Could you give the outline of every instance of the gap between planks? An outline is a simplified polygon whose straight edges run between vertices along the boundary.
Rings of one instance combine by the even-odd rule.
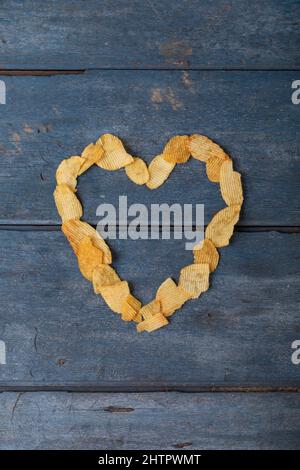
[[[234,232],[245,233],[267,232],[290,233],[300,233],[300,226],[241,226],[237,225]],[[61,224],[2,224],[0,223],[0,230],[11,231],[61,231]],[[172,232],[174,229],[174,225],[172,224],[170,228]],[[96,224],[89,224],[95,228],[96,228]],[[122,227],[117,223],[116,228]],[[197,228],[193,225],[192,229],[194,230]],[[149,230],[150,226],[146,228]],[[180,228],[177,225],[176,228]],[[161,226],[158,227],[161,229]],[[145,229],[146,227],[142,227]]]
[[[282,386],[278,387],[266,386],[261,387],[259,386],[208,386],[183,385],[177,384],[171,385],[138,385],[134,384],[114,385],[109,384],[100,386],[98,385],[75,385],[72,384],[68,385],[0,385],[0,393],[13,392],[23,393],[30,392],[58,392],[81,393],[160,393],[164,392],[189,393],[300,393],[300,387],[290,386]]]

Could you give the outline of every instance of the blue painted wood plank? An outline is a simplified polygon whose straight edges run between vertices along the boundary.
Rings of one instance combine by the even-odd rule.
[[[161,151],[165,143],[172,135],[199,132],[210,136],[230,153],[237,169],[242,173],[246,199],[240,225],[299,226],[300,189],[299,184],[300,155],[299,106],[293,105],[291,99],[291,84],[295,77],[293,72],[192,72],[188,74],[179,71],[103,71],[73,76],[31,77],[3,77],[7,87],[7,105],[1,106],[0,125],[0,223],[5,224],[60,224],[52,195],[55,184],[55,170],[61,159],[80,153],[86,144],[97,139],[100,134],[110,132],[120,136],[133,154],[142,156],[148,162]],[[152,192],[131,183],[122,170],[113,173],[94,168],[80,178],[78,193],[84,204],[86,220],[97,224],[96,207],[102,202],[116,203],[119,195],[127,195],[129,204],[134,202],[153,203],[206,203],[206,221],[223,206],[218,186],[207,181],[204,164],[191,159],[187,165],[178,165],[171,177],[159,190]]]
[[[292,363],[292,342],[300,338],[299,306],[300,302],[299,279],[300,234],[236,233],[229,247],[221,251],[221,263],[211,278],[211,287],[200,299],[189,302],[173,316],[168,326],[152,334],[137,334],[134,324],[123,322],[107,308],[102,299],[94,294],[91,285],[79,272],[76,259],[62,233],[54,231],[44,232],[21,232],[0,230],[1,257],[0,274],[0,339],[6,342],[7,364],[0,366],[0,388],[33,386],[78,387],[96,387],[104,389],[174,388],[249,387],[300,387],[300,366]],[[184,250],[184,240],[118,241],[110,241],[113,251],[114,265],[122,278],[128,280],[134,294],[145,303],[151,301],[159,285],[169,276],[177,280],[180,268],[192,262],[192,253]]]
[[[116,0],[60,0],[59,5],[51,0],[27,0],[26,4],[19,0],[2,0],[0,7],[0,68],[38,69],[139,68],[254,68],[299,69],[299,50],[300,8],[298,0],[255,0],[250,2],[246,0],[207,0],[203,2],[196,0],[175,0],[171,2],[164,0],[132,1]]]
[[[0,449],[60,449],[65,450],[76,449],[119,450],[174,450],[239,449],[300,449],[300,394],[279,393],[253,394],[203,393],[199,394],[157,393],[106,394],[102,393],[51,393],[1,393],[0,398]]]

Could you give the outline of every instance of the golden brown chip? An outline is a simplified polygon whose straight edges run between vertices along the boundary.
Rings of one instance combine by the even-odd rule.
[[[189,297],[183,290],[178,287],[174,281],[171,278],[167,278],[161,285],[158,289],[156,295],[156,299],[160,301],[162,313],[167,317],[171,315],[184,304]]]
[[[74,193],[76,188],[77,182],[77,177],[79,174],[79,170],[84,160],[78,156],[73,156],[69,158],[62,161],[58,167],[56,173],[56,180],[58,185],[67,184]]]
[[[112,134],[104,134],[99,138],[97,142],[103,147],[104,151],[104,155],[97,163],[98,166],[106,170],[116,170],[126,166],[130,164],[134,161],[132,156],[127,153],[120,139]]]
[[[155,189],[162,185],[168,177],[174,168],[176,164],[167,162],[164,158],[162,154],[155,157],[151,162],[148,169],[150,175],[149,180],[146,184],[149,189]]]
[[[101,293],[101,289],[104,287],[112,285],[117,283],[121,281],[118,275],[114,269],[110,266],[106,264],[101,264],[95,268],[92,274],[92,280],[95,294],[96,293],[97,294]]]
[[[92,282],[92,277],[94,269],[98,266],[102,265],[103,261],[103,252],[98,248],[94,246],[90,237],[86,237],[79,243],[78,250],[78,260],[79,268],[83,276]]]
[[[128,283],[125,281],[121,281],[117,283],[109,286],[102,287],[101,291],[101,295],[106,303],[113,311],[117,313],[121,313],[122,309],[122,305],[127,296],[130,294]]]
[[[207,159],[206,164],[206,171],[208,179],[213,182],[219,182],[220,180],[220,172],[222,165],[225,161],[217,157],[211,157]]]
[[[184,163],[188,160],[190,156],[190,152],[188,148],[189,138],[186,134],[182,136],[176,136],[170,139],[164,148],[163,155],[164,159],[170,163]]]
[[[140,301],[130,294],[129,294],[125,300],[123,302],[121,311],[122,315],[122,319],[125,321],[129,321],[134,320],[137,316],[139,320],[141,315],[139,311],[142,305]]]
[[[139,312],[145,320],[146,320],[150,318],[154,315],[160,312],[161,308],[160,301],[156,299],[155,299],[141,308]]]
[[[226,204],[229,206],[237,204],[240,205],[243,203],[243,194],[241,181],[241,177],[240,173],[233,171],[232,160],[228,160],[223,162],[221,167],[220,174],[220,186],[222,197]]]
[[[104,150],[102,146],[98,143],[95,144],[91,143],[83,150],[82,154],[83,162],[79,172],[79,176],[94,164],[98,162],[104,155]]]
[[[195,264],[189,265],[181,269],[179,283],[179,287],[185,291],[190,297],[194,299],[199,297],[201,293],[207,291],[209,287],[209,264]]]
[[[217,248],[223,247],[228,245],[234,229],[234,225],[236,224],[239,219],[240,205],[234,205],[223,209],[216,214],[208,225],[205,232],[205,238],[210,239]]]
[[[100,235],[98,231],[88,224],[88,223],[77,220],[70,220],[62,224],[62,231],[69,241],[76,255],[78,255],[78,247],[80,242],[86,237],[90,237],[95,247],[99,248],[103,253],[104,257],[103,259],[103,263],[110,264],[112,261],[112,257],[110,249]]]
[[[134,157],[134,161],[125,167],[125,171],[129,179],[138,185],[142,185],[147,183],[149,179],[149,175],[148,168],[145,162],[141,159],[137,157]]]
[[[223,160],[229,157],[219,145],[215,143],[207,137],[199,134],[195,134],[190,136],[188,144],[188,148],[192,156],[196,159],[206,162],[208,158],[212,157],[216,157]]]
[[[205,263],[209,264],[210,270],[212,273],[216,268],[219,261],[219,254],[215,246],[210,239],[205,238],[200,244],[195,246],[193,250],[194,256],[194,264],[201,264]]]
[[[151,332],[156,330],[162,327],[167,325],[169,323],[165,316],[161,313],[157,313],[150,318],[141,322],[137,325],[137,331],[140,332],[144,331]]]
[[[73,219],[79,219],[82,215],[82,207],[79,201],[73,192],[68,185],[64,183],[57,186],[54,192],[54,197],[57,209],[60,216],[63,222]]]

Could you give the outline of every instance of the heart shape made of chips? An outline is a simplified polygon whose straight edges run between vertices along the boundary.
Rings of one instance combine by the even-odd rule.
[[[209,276],[217,267],[219,260],[219,254],[217,249],[228,245],[239,217],[243,199],[243,193],[240,174],[234,170],[232,161],[222,148],[207,137],[200,134],[175,136],[168,141],[161,154],[155,157],[148,167],[144,161],[127,153],[120,139],[112,134],[104,134],[94,143],[89,144],[83,151],[81,156],[72,156],[62,161],[56,171],[57,186],[54,192],[54,197],[58,212],[62,220],[62,231],[69,241],[78,259],[79,268],[83,276],[92,282],[95,294],[100,294],[111,310],[121,315],[122,320],[136,322],[138,331],[154,331],[168,324],[168,318],[188,300],[197,298],[209,288]],[[144,306],[130,292],[127,281],[121,280],[116,271],[111,267],[112,257],[110,249],[99,233],[89,224],[80,220],[83,214],[81,204],[76,195],[77,178],[95,164],[101,168],[110,171],[124,168],[128,178],[138,185],[145,185],[150,189],[156,189],[164,183],[177,164],[187,163],[190,156],[205,163],[207,175],[210,181],[220,183],[221,194],[226,206],[215,215],[206,228],[204,240],[193,248],[194,262],[181,269],[178,285],[170,278],[166,279],[158,289],[154,300]]]

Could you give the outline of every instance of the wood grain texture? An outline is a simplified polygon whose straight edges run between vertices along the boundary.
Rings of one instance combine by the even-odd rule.
[[[215,72],[147,71],[102,71],[73,76],[31,77],[3,77],[7,87],[7,104],[1,107],[0,126],[0,223],[5,224],[60,224],[52,195],[55,184],[55,170],[61,159],[80,153],[84,147],[104,132],[112,132],[123,139],[129,151],[144,158],[149,162],[161,151],[165,143],[172,135],[198,132],[208,135],[226,149],[232,156],[236,169],[242,173],[246,199],[240,224],[246,226],[299,226],[300,187],[299,126],[299,108],[291,103],[291,84],[295,77],[293,72]],[[152,192],[129,181],[123,171],[107,172],[96,167],[80,178],[78,195],[83,201],[86,221],[97,223],[96,207],[103,202],[116,204],[119,195],[128,195],[128,202],[159,203],[206,203],[206,223],[223,205],[218,186],[207,181],[204,164],[191,159],[188,164],[177,166],[170,179],[158,190]]]
[[[61,449],[134,450],[154,450],[257,449],[300,449],[300,394],[277,393],[263,394],[224,394],[136,393],[132,394],[38,393],[1,393],[0,398],[0,449]]]
[[[6,342],[8,363],[0,368],[0,387],[36,386],[93,387],[106,390],[143,389],[176,387],[180,388],[203,388],[239,386],[280,387],[300,387],[300,367],[291,363],[291,343],[300,336],[299,307],[299,234],[257,233],[236,233],[230,246],[221,251],[222,257],[218,269],[211,278],[211,288],[200,299],[189,302],[172,317],[170,325],[152,334],[137,334],[134,324],[122,322],[118,315],[112,313],[100,298],[93,293],[91,284],[80,275],[76,259],[62,233],[58,232],[12,232],[1,230],[0,235],[1,256],[0,277],[0,338]],[[145,303],[152,299],[159,285],[170,275],[176,280],[181,267],[191,263],[192,253],[184,250],[184,242],[176,240],[128,241],[112,241],[114,264],[121,277],[129,281],[135,295]]]
[[[26,5],[20,0],[2,0],[0,7],[0,68],[42,69],[137,68],[242,68],[299,68],[299,26],[300,8],[298,0],[255,0],[250,2],[246,0],[205,0],[175,0],[171,2],[158,0],[138,1],[112,0],[60,0],[59,5],[52,0],[27,0]]]

